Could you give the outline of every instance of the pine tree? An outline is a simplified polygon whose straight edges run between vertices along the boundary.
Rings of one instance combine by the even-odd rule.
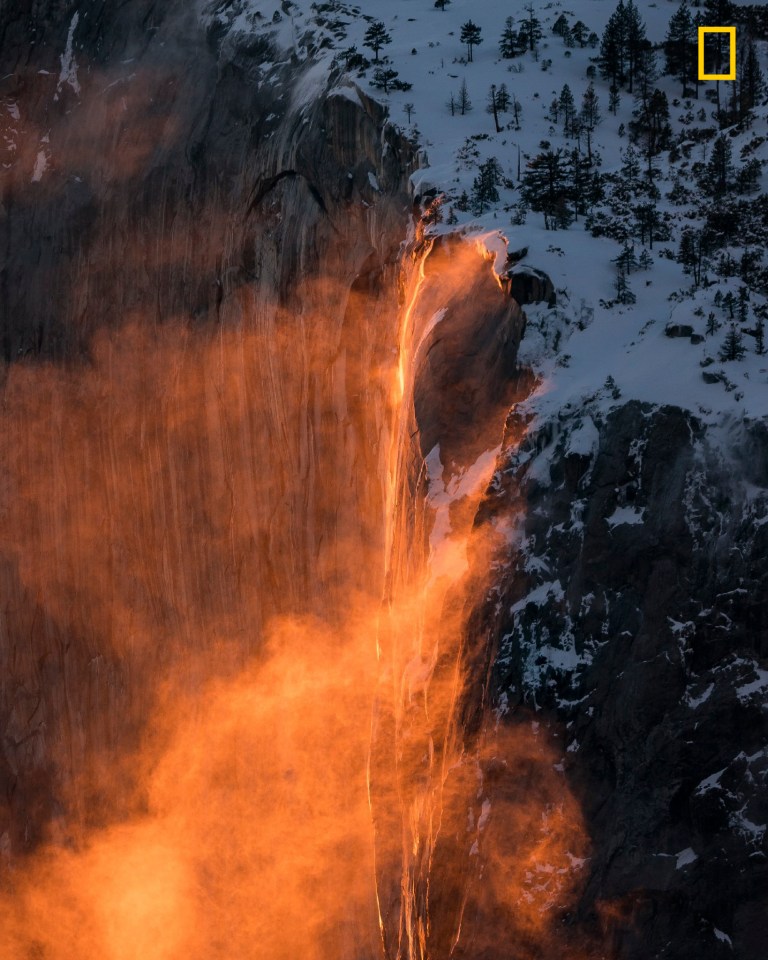
[[[496,97],[497,109],[501,112],[507,112],[510,104],[511,98],[506,84],[502,83],[498,88],[496,92]]]
[[[692,275],[695,286],[699,285],[701,281],[704,258],[711,248],[712,238],[706,230],[698,230],[691,227],[686,227],[682,230],[679,248],[678,259],[682,265],[685,273]]]
[[[507,17],[499,44],[500,56],[505,59],[510,59],[514,58],[519,54],[521,45],[518,33],[514,27],[514,21],[512,17]]]
[[[710,337],[716,333],[720,325],[717,320],[714,312],[709,312],[707,319],[707,323],[705,331],[706,335]]]
[[[654,261],[647,249],[643,248],[638,263],[639,269],[646,270],[652,268]]]
[[[741,117],[757,106],[765,90],[765,80],[759,62],[758,56],[754,42],[750,36],[743,46],[740,57],[741,71],[739,97]]]
[[[705,72],[719,74],[724,74],[724,66],[728,61],[728,53],[730,38],[722,33],[708,34],[704,50]],[[735,10],[731,0],[704,0],[704,10],[700,21],[707,26],[720,26],[734,23]],[[720,80],[716,80],[717,114],[718,122],[723,125],[726,118],[721,106]]]
[[[618,86],[624,82],[627,51],[627,12],[623,0],[619,0],[617,8],[610,16],[601,41],[598,63],[602,76],[609,79]]]
[[[407,121],[410,125],[412,115],[414,111],[414,103],[408,102],[403,105],[403,112],[405,112],[407,116]]]
[[[743,359],[746,352],[743,343],[743,338],[741,333],[737,328],[735,324],[731,324],[722,347],[719,353],[720,360],[725,362],[730,361],[737,361]]]
[[[609,109],[615,116],[620,105],[621,99],[618,87],[614,80],[611,84],[609,92]]]
[[[562,12],[552,26],[552,30],[553,34],[563,37],[565,36],[565,32],[570,29],[566,15]]]
[[[344,59],[344,68],[346,71],[361,70],[367,70],[370,66],[370,61],[359,52],[354,45],[345,50],[341,55]]]
[[[741,323],[746,323],[748,318],[749,310],[749,292],[747,286],[741,285],[738,291],[738,297],[737,312],[738,318]]]
[[[548,150],[534,157],[529,163],[521,184],[521,197],[529,208],[544,213],[545,229],[554,229],[568,226],[573,217],[568,204],[570,199],[569,174],[567,163],[562,150]]]
[[[692,16],[687,0],[682,0],[681,4],[670,20],[664,43],[665,63],[665,72],[677,78],[682,83],[682,96],[686,95],[688,81],[694,78],[694,71],[697,76],[697,44],[696,33]]]
[[[708,163],[700,182],[701,187],[707,194],[718,197],[723,195],[733,186],[734,172],[732,157],[732,148],[729,138],[721,133],[714,142]]]
[[[439,9],[445,11],[446,6],[452,1],[450,0],[435,0],[434,6]]]
[[[375,69],[371,83],[374,88],[382,90],[385,95],[394,87],[399,75],[397,71],[389,67],[380,67]]]
[[[466,79],[462,79],[462,81],[457,100],[457,108],[462,116],[471,111],[472,105],[468,92],[466,81]]]
[[[390,44],[392,40],[390,35],[387,31],[383,22],[379,21],[374,21],[368,28],[364,34],[363,45],[373,50],[375,55],[375,61],[378,62],[379,58],[379,52],[383,46]]]
[[[736,181],[736,185],[738,192],[743,194],[752,192],[758,189],[760,179],[762,172],[762,163],[755,157],[751,157],[740,169],[737,174]]]
[[[704,0],[704,6],[702,20],[703,26],[721,26],[733,24],[735,17],[735,9],[731,0]],[[724,72],[723,66],[727,61],[727,52],[730,38],[722,33],[709,34],[709,42],[705,48],[705,59],[712,62],[706,68],[706,72],[720,74]]]
[[[642,144],[647,163],[647,176],[650,181],[653,177],[653,158],[668,145],[671,135],[671,128],[669,122],[669,107],[667,98],[665,93],[657,88],[652,93],[646,103],[640,103],[633,113],[634,118],[630,125],[630,129],[634,138]]]
[[[635,207],[634,212],[641,243],[645,244],[647,239],[649,247],[653,250],[654,232],[658,222],[658,215],[656,207],[652,202],[641,204]]]
[[[585,48],[589,34],[589,31],[587,27],[581,20],[577,20],[572,29],[572,35],[581,48]]]
[[[445,202],[445,195],[438,195],[432,201],[428,203],[420,220],[424,226],[437,225],[443,222],[444,219],[442,209]]]
[[[495,131],[498,133],[502,131],[502,127],[500,126],[498,117],[499,111],[498,95],[496,86],[492,84],[488,95],[487,110],[494,118]]]
[[[632,269],[637,269],[638,265],[638,261],[635,255],[634,246],[626,240],[619,255],[611,261],[616,263],[619,270],[627,275],[631,274]]]
[[[630,305],[636,303],[636,296],[631,290],[628,283],[626,273],[620,268],[618,271],[616,279],[616,300],[623,305]]]
[[[583,127],[587,134],[587,147],[590,165],[592,161],[591,135],[602,120],[599,110],[599,99],[594,89],[594,85],[591,81],[582,97],[582,105],[580,113],[580,119]]]
[[[575,101],[569,86],[566,82],[561,91],[559,99],[559,107],[563,122],[565,135],[569,136],[573,135],[574,129],[574,119],[576,115]]]
[[[755,309],[757,314],[755,332],[755,350],[758,355],[762,356],[766,354],[765,339],[765,331],[764,310]]]
[[[498,161],[494,156],[480,165],[478,175],[474,178],[470,203],[472,211],[475,216],[481,216],[490,205],[499,201],[498,187],[502,181],[502,172]]]
[[[729,319],[734,320],[734,313],[735,299],[732,292],[729,289],[723,299],[722,305],[728,312]]]
[[[640,166],[637,153],[632,144],[629,144],[626,150],[620,153],[622,164],[621,173],[626,183],[631,187],[635,184],[639,177],[640,171]]]
[[[633,93],[633,84],[641,52],[650,46],[646,34],[646,27],[633,0],[627,0],[626,11],[626,28],[629,92]]]
[[[470,19],[462,25],[460,37],[462,43],[467,46],[468,56],[467,55],[468,62],[473,62],[473,50],[475,46],[482,43],[481,28]]]
[[[655,82],[658,78],[657,56],[650,43],[647,40],[637,54],[635,66],[635,95],[636,103],[646,105],[652,94]]]
[[[595,180],[591,170],[591,161],[574,147],[568,157],[569,163],[568,167],[569,181],[568,195],[573,202],[574,218],[577,222],[579,214],[586,215],[600,198],[600,179]]]
[[[529,2],[524,8],[527,14],[520,31],[521,40],[524,37],[530,51],[535,53],[537,49],[539,41],[543,35],[540,21],[535,14],[535,8],[533,3]]]

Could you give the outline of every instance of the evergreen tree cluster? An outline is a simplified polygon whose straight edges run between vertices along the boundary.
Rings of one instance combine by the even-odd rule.
[[[520,188],[522,198],[528,208],[543,214],[546,229],[566,228],[581,215],[586,215],[602,198],[602,181],[587,157],[574,148],[570,151],[547,149],[530,160],[523,176]]]
[[[605,29],[600,46],[598,61],[601,75],[617,87],[628,86],[629,93],[633,92],[635,79],[643,52],[652,47],[646,35],[646,27],[634,0],[619,0],[617,7],[611,15]]]

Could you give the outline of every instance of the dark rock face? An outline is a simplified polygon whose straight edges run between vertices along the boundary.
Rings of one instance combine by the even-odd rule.
[[[387,383],[379,368],[395,351],[400,248],[411,220],[407,181],[416,160],[410,146],[386,122],[383,108],[349,86],[323,94],[308,65],[284,64],[266,73],[266,50],[203,31],[192,4],[67,4],[4,6],[0,18],[0,59],[16,148],[0,174],[0,337],[5,410],[13,426],[0,444],[4,537],[0,560],[0,740],[0,849],[10,858],[34,848],[54,821],[60,838],[124,814],[101,798],[111,758],[134,747],[162,676],[186,677],[192,686],[203,649],[228,648],[219,666],[231,671],[258,647],[262,623],[286,609],[325,612],[337,587],[380,591],[380,567],[348,559],[381,548]],[[61,60],[71,35],[74,67],[61,81]],[[178,543],[161,533],[175,515]]]
[[[504,279],[505,288],[513,299],[522,306],[533,303],[545,302],[552,306],[556,305],[556,294],[551,280],[544,272],[527,265],[518,265],[511,270]]]
[[[768,820],[768,716],[765,709],[768,647],[768,431],[762,422],[732,422],[727,428],[706,430],[694,417],[677,408],[654,408],[633,402],[613,409],[605,419],[588,413],[564,415],[530,436],[510,456],[491,501],[512,503],[523,515],[507,589],[493,682],[502,712],[533,705],[560,730],[568,749],[568,774],[579,790],[594,844],[579,915],[585,923],[602,902],[624,918],[606,944],[610,956],[682,958],[733,956],[752,960],[764,954],[768,851],[765,825]]]
[[[496,436],[488,436],[488,426],[497,436],[498,426],[509,406],[515,382],[517,352],[525,323],[525,316],[517,301],[509,296],[501,297],[490,270],[480,273],[474,268],[478,253],[461,240],[440,238],[432,250],[426,264],[426,287],[421,291],[419,309],[428,316],[441,309],[441,317],[421,344],[416,362],[414,397],[415,420],[418,427],[421,455],[425,456],[439,443],[445,463],[472,464],[479,455],[497,444]],[[446,297],[447,278],[458,279],[458,285]]]

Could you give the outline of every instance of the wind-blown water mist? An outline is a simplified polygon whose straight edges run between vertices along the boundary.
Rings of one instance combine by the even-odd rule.
[[[167,106],[130,99],[117,123],[106,100],[89,99],[83,79],[85,113],[54,130],[63,177],[93,164],[91,188],[110,215],[97,225],[88,258],[74,258],[61,328],[40,321],[38,352],[50,338],[57,361],[36,355],[5,364],[0,449],[4,519],[2,554],[3,783],[12,783],[0,822],[0,955],[11,960],[153,960],[221,958],[351,960],[498,956],[534,957],[558,944],[552,922],[574,893],[586,842],[577,806],[557,769],[558,751],[522,717],[514,728],[494,714],[486,686],[496,635],[481,614],[497,557],[515,524],[479,520],[510,406],[520,396],[514,361],[523,321],[480,245],[415,237],[406,244],[399,143],[373,104],[337,95],[315,105],[310,131],[329,131],[321,156],[291,140],[304,128],[292,114],[251,172],[232,165],[233,196],[195,170],[195,189],[208,190],[197,217],[179,201],[175,214],[162,167],[161,213],[151,189],[145,207],[125,190],[159,152],[172,151],[186,119]],[[83,152],[83,130],[118,130],[146,113],[160,125],[132,154],[107,150],[103,174]],[[52,179],[40,196],[54,204],[63,183]],[[369,174],[375,160],[379,183],[390,192],[373,197]]]

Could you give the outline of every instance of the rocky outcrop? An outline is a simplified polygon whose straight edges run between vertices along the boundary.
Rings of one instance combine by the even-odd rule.
[[[522,517],[505,593],[493,679],[500,711],[514,714],[526,705],[555,726],[567,748],[569,779],[578,786],[594,845],[578,919],[589,928],[590,916],[613,917],[613,932],[602,943],[610,956],[684,958],[728,956],[756,960],[764,950],[763,918],[766,909],[768,790],[768,723],[764,706],[768,677],[768,580],[764,560],[768,546],[768,433],[763,422],[737,421],[709,430],[689,413],[673,407],[658,408],[632,402],[602,414],[596,409],[568,412],[531,432],[518,449],[511,449],[491,502]]]
[[[516,266],[502,277],[502,283],[511,297],[522,306],[534,303],[545,302],[551,307],[556,304],[556,294],[550,278],[543,272],[529,265],[521,265]]]

